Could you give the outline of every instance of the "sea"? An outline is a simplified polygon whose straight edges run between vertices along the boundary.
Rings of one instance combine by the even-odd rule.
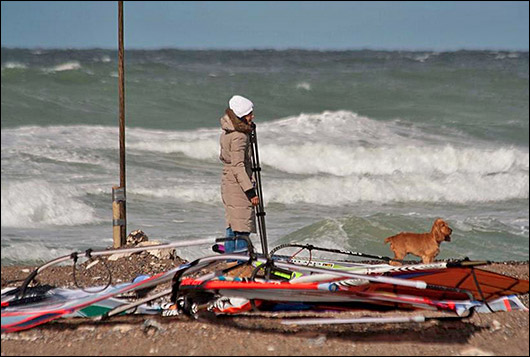
[[[243,95],[254,102],[269,248],[291,242],[389,256],[393,255],[384,239],[401,231],[428,232],[436,218],[444,218],[453,229],[452,241],[442,243],[438,259],[471,259],[501,261],[527,261],[529,257],[529,53],[516,51],[420,51],[206,50],[161,49],[125,51],[126,192],[127,232],[140,229],[151,239],[166,243],[200,238],[225,236],[224,211],[220,194],[219,121],[232,95]],[[37,264],[77,250],[104,249],[112,245],[112,187],[120,183],[119,142],[118,51],[103,49],[29,49],[1,48],[1,265]],[[179,248],[176,253],[188,260],[213,253],[210,246]],[[259,249],[259,236],[252,234],[251,238]]]

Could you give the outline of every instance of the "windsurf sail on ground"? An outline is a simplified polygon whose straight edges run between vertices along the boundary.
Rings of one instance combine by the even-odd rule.
[[[171,280],[177,271],[189,268],[189,264],[184,264],[167,272],[158,274],[135,283],[128,283],[110,287],[98,293],[79,296],[62,297],[56,294],[47,296],[35,302],[27,301],[20,301],[20,299],[15,299],[8,301],[2,302],[1,323],[1,333],[12,332],[28,329],[37,326],[83,309],[87,308],[103,301],[108,300],[118,295],[152,287]]]
[[[419,308],[444,310],[456,312],[457,306],[466,306],[467,311],[471,308],[508,295],[528,293],[528,280],[509,277],[501,274],[474,268],[485,263],[468,261],[410,265],[397,267],[388,265],[367,266],[357,265],[352,271],[345,269],[331,269],[300,264],[269,260],[264,263],[288,270],[303,272],[305,275],[287,281],[259,280],[254,279],[250,281],[232,280],[222,276],[215,278],[209,277],[201,279],[186,278],[179,282],[178,289],[182,292],[197,296],[201,291],[224,297],[246,299],[250,301],[296,302],[307,303],[340,303],[344,305],[362,303],[376,305],[393,306],[399,308]],[[409,284],[413,281],[422,282],[418,285]]]
[[[39,287],[29,289],[27,296],[24,300],[26,310],[29,306],[29,300],[33,300],[32,308],[36,308],[40,306],[52,305],[54,303],[59,304],[67,301],[80,300],[94,295],[80,289],[74,289],[58,288],[47,286],[43,290],[40,285]],[[128,299],[118,298],[111,298],[105,299],[78,310],[73,311],[71,314],[64,315],[63,317],[94,317],[103,315],[104,313],[115,309],[118,307],[128,303]],[[143,314],[156,314],[160,313],[160,307],[156,305],[143,305],[134,311],[134,313]],[[3,307],[12,307],[22,305],[24,301],[16,300],[13,294],[13,304],[9,305],[9,301],[3,301]],[[125,287],[133,283],[124,283],[118,285]],[[97,290],[104,290],[103,287],[96,287]],[[7,293],[2,290],[2,294]]]

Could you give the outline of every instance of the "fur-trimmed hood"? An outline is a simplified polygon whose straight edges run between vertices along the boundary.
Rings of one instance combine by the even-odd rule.
[[[222,129],[227,132],[231,132],[235,131],[244,133],[249,134],[253,129],[251,125],[240,119],[234,114],[232,110],[228,108],[225,112],[225,114],[220,120]]]

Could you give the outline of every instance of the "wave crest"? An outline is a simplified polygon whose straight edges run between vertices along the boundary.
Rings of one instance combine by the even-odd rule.
[[[72,226],[97,222],[94,209],[76,199],[78,195],[75,188],[64,185],[60,186],[52,184],[43,180],[35,180],[33,181],[2,184],[1,199],[1,227],[19,227],[34,228],[52,225],[55,226]]]

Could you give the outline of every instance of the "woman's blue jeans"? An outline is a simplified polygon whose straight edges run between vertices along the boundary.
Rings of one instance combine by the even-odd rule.
[[[234,239],[236,240],[231,240],[224,242],[224,247],[225,253],[242,252],[248,250],[248,246],[246,241],[242,239]],[[226,238],[234,238],[237,236],[244,236],[249,237],[251,233],[247,232],[234,232],[230,227],[226,229]]]

